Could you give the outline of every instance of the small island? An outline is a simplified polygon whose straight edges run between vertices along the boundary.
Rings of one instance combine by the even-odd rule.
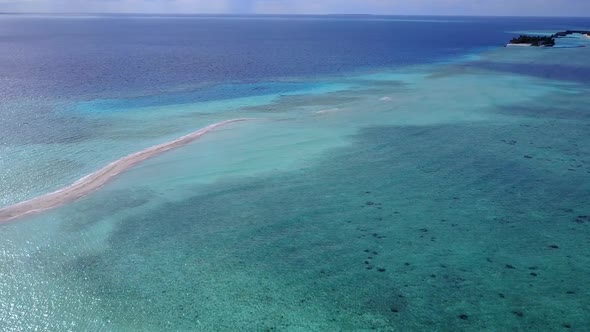
[[[547,36],[543,36],[521,35],[519,37],[511,39],[509,43],[505,46],[522,46],[545,47],[551,47],[555,46],[555,40],[558,38],[563,38],[573,34],[580,34],[590,38],[590,31],[578,30],[565,30],[567,31],[558,32],[552,35]]]
[[[533,36],[521,35],[520,37],[511,39],[509,45],[529,46],[542,47],[551,47],[555,45],[555,35],[547,36]]]

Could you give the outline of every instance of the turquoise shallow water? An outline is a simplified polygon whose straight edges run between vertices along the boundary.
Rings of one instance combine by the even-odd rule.
[[[191,144],[143,163],[125,173],[100,190],[67,206],[3,226],[0,235],[0,324],[3,331],[102,331],[223,330],[350,331],[354,330],[527,331],[585,330],[590,323],[590,250],[588,244],[590,232],[590,136],[588,48],[570,49],[497,49],[445,63],[376,70],[365,74],[316,78],[312,83],[301,81],[219,87],[221,95],[230,92],[231,98],[204,98],[189,92],[114,100],[94,99],[75,103],[65,102],[59,117],[84,124],[89,130],[56,137],[54,142],[23,141],[21,148],[2,147],[1,172],[2,206],[61,187],[119,157],[174,138],[211,123],[235,117],[253,117],[258,120],[226,126]]]

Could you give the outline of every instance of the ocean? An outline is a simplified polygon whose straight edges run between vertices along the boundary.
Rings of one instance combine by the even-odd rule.
[[[504,48],[505,42],[522,33],[544,34],[571,29],[590,30],[590,18],[338,16],[294,16],[0,15],[0,209],[59,190],[125,156],[174,140],[208,126],[234,119],[247,119],[215,127],[192,142],[143,161],[107,179],[105,184],[57,207],[5,221],[0,226],[0,331],[534,331],[585,330],[590,324],[590,144],[590,46],[590,38],[579,35],[558,39],[556,48]]]

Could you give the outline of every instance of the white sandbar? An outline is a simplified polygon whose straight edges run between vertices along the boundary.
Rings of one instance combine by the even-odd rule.
[[[252,120],[247,118],[238,118],[216,123],[200,129],[194,132],[172,141],[157,145],[124,157],[113,162],[95,172],[88,175],[68,186],[53,192],[19,203],[0,209],[0,223],[4,223],[17,218],[55,208],[74,201],[88,194],[104,185],[115,176],[123,172],[139,163],[173,149],[190,143],[202,136],[215,129],[231,123]]]

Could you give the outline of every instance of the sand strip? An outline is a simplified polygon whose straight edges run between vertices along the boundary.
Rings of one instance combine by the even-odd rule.
[[[170,150],[190,143],[202,136],[215,129],[228,124],[238,122],[252,120],[247,118],[238,118],[216,123],[200,129],[194,132],[169,142],[157,145],[124,157],[111,163],[95,172],[88,175],[68,186],[51,193],[46,194],[35,198],[0,209],[0,223],[5,223],[17,218],[55,208],[74,201],[84,196],[106,184],[110,179],[141,162]]]

